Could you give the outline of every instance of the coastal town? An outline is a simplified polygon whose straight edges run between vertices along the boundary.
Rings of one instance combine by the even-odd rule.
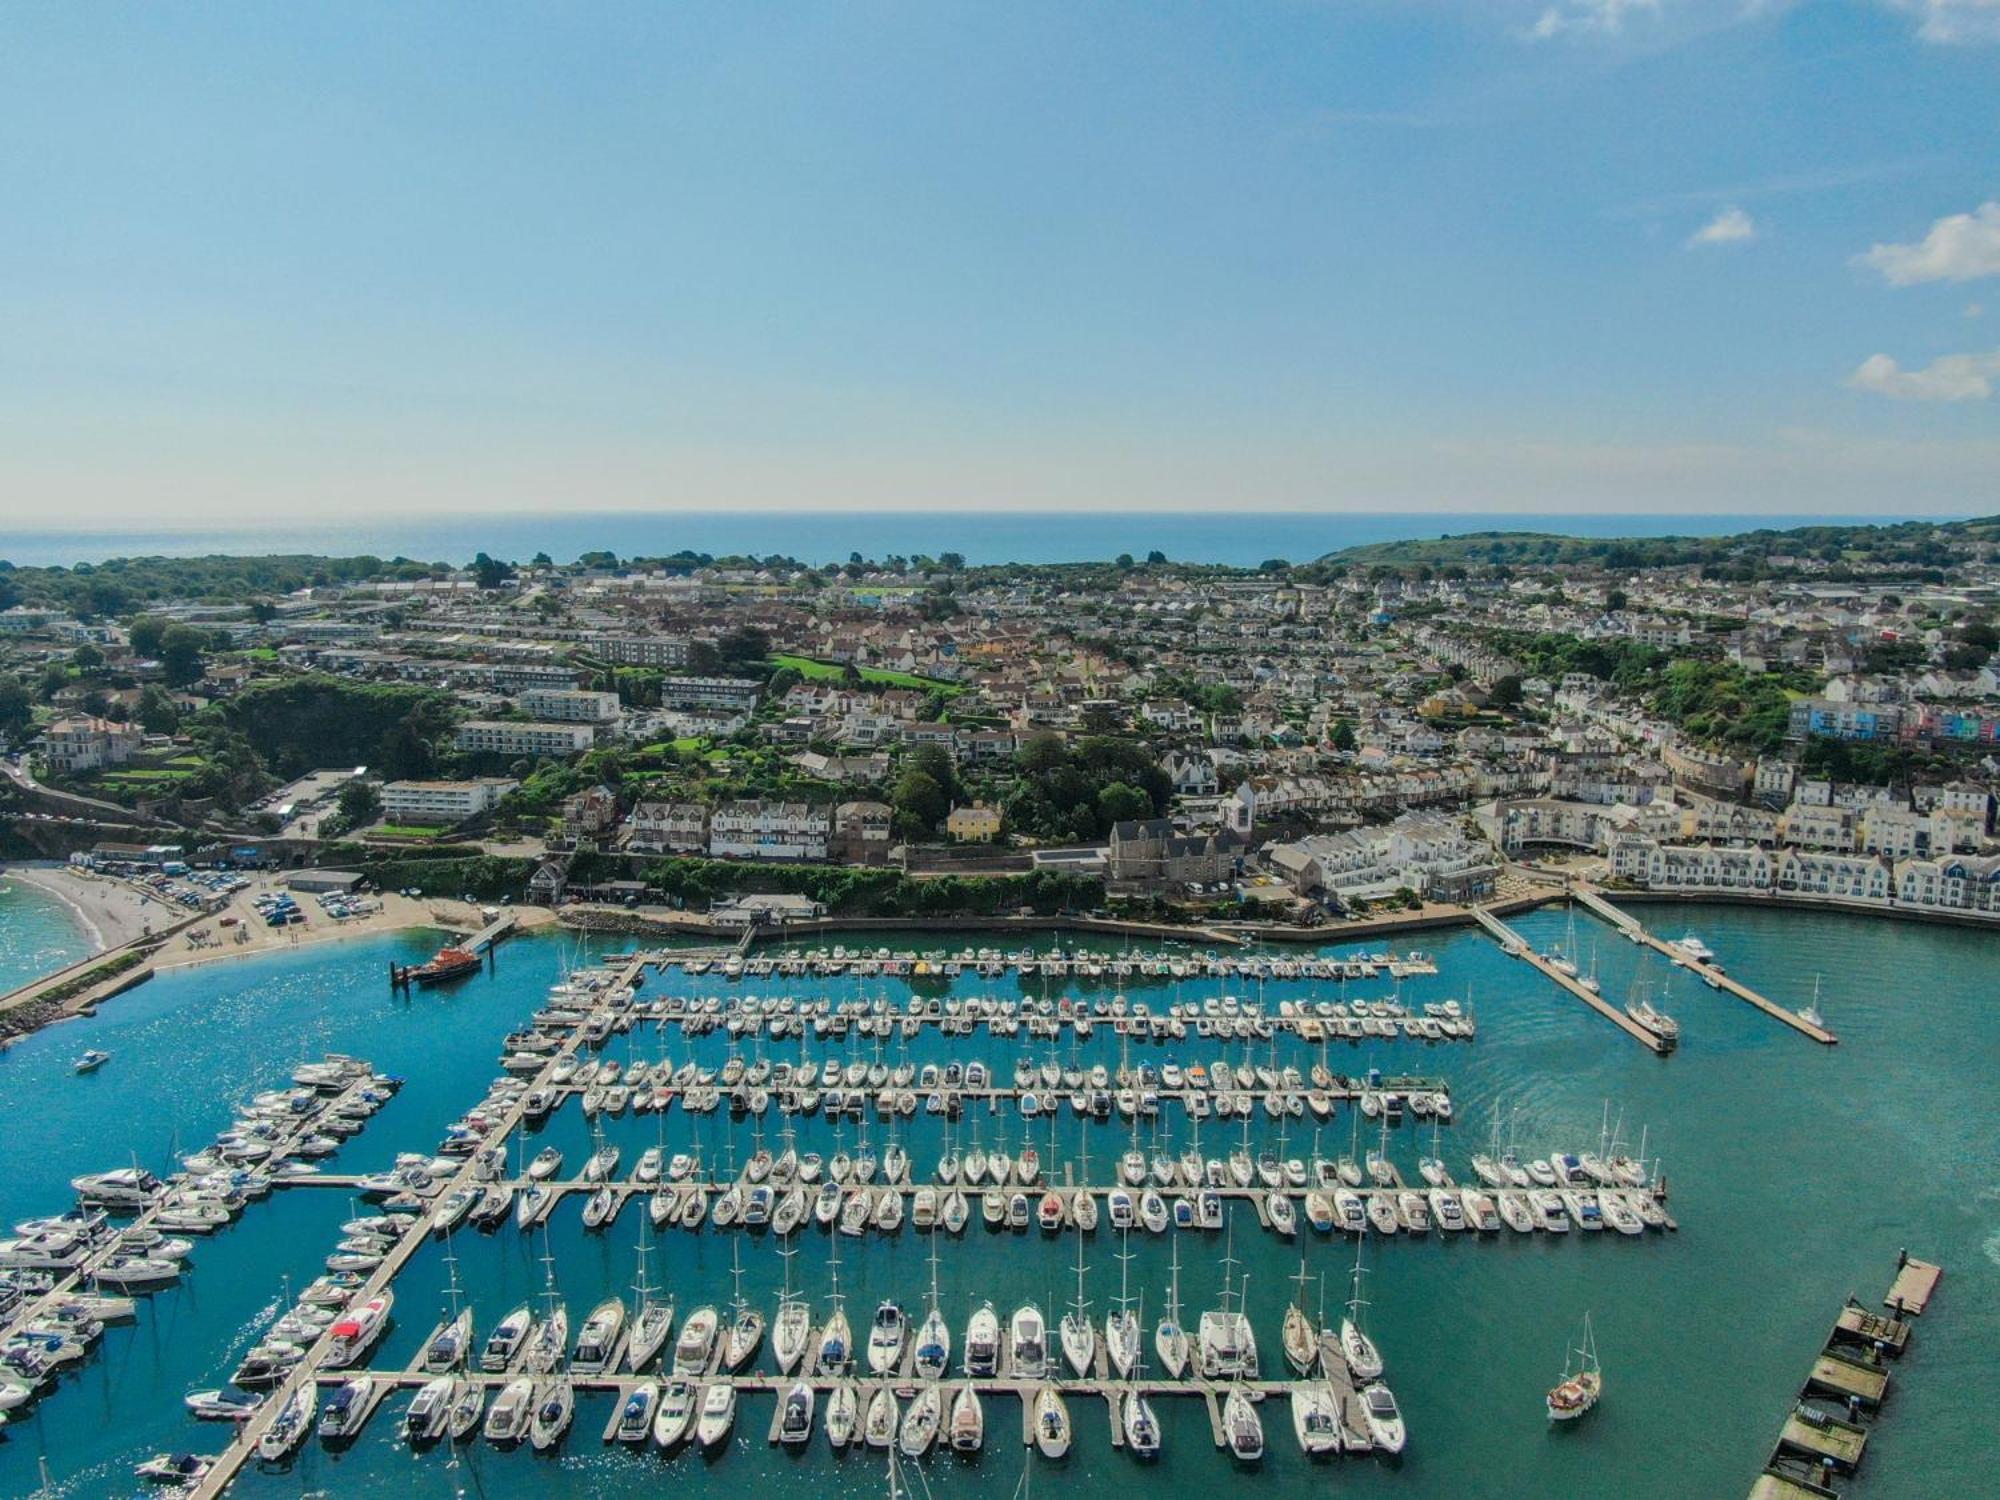
[[[396,1074],[336,1051],[239,1108],[237,1124],[163,1176],[134,1165],[70,1177],[80,1206],[0,1244],[6,1401],[38,1425],[62,1405],[52,1357],[85,1362],[105,1327],[171,1297],[193,1246],[265,1194],[342,1190],[381,1208],[347,1220],[322,1277],[251,1316],[264,1338],[183,1397],[192,1418],[233,1424],[220,1451],[154,1451],[131,1468],[197,1496],[346,1453],[389,1399],[394,1445],[561,1451],[583,1402],[609,1408],[604,1443],[731,1450],[741,1402],[772,1398],[769,1444],[973,1456],[988,1444],[986,1410],[1020,1409],[1024,1455],[1060,1464],[1077,1438],[1071,1403],[1107,1405],[1111,1446],[1144,1463],[1162,1451],[1174,1406],[1205,1411],[1210,1440],[1240,1468],[1264,1463],[1268,1414],[1288,1409],[1300,1455],[1401,1461],[1409,1429],[1363,1311],[1366,1243],[1675,1243],[1694,1197],[1673,1196],[1650,1121],[1632,1138],[1623,1101],[1530,1116],[1542,1156],[1515,1151],[1523,1110],[1439,1070],[1515,1053],[1557,1005],[1590,1029],[1572,1049],[1608,1080],[1632,1057],[1726,1056],[1746,1024],[1842,1053],[1820,981],[1735,930],[1669,937],[1644,902],[1818,911],[1785,921],[1905,918],[1970,936],[1999,922],[2000,525],[1959,521],[1615,543],[1517,533],[1412,542],[1248,569],[1134,558],[1061,566],[972,566],[950,554],[815,566],[776,556],[420,564],[373,558],[156,559],[0,572],[6,877],[69,909],[88,944],[0,996],[0,1048],[47,1073],[65,1021],[95,1037],[46,1086],[118,1070],[138,986],[170,1007],[232,988],[218,964],[331,1004],[373,987],[387,1009],[342,1024],[405,1058]],[[1941,1270],[1901,1251],[1884,1318],[1848,1303],[1751,1488],[1754,1500],[1830,1497],[1862,1461],[1889,1372]],[[1076,1291],[1057,1325],[1032,1285],[1007,1312],[975,1296],[955,1384],[937,1246],[979,1263],[979,1228],[1076,1250]],[[502,1024],[501,1075],[437,1146],[352,1175],[329,1161],[418,1068],[427,1110],[485,1073]],[[863,1377],[841,1285],[843,1238],[863,1276],[906,1226],[929,1239],[932,1286],[922,1323],[892,1288],[869,1323]],[[693,1296],[703,1235],[728,1239],[737,1294],[730,1317],[651,1301],[647,1255]],[[1582,1419],[1606,1390],[1589,1308],[1543,1405],[1552,1426]],[[1134,1236],[1172,1246],[1152,1373],[1128,1281]],[[1285,1275],[1281,1370],[1260,1367],[1242,1264]],[[1220,1302],[1181,1327],[1181,1236],[1222,1248]],[[498,1315],[510,1221],[542,1251],[543,1302]],[[1083,1255],[1101,1222],[1120,1247],[1119,1307],[1096,1332]],[[636,1309],[609,1261],[570,1242],[638,1219]],[[442,1258],[438,1328],[418,1347],[390,1327]],[[771,1319],[741,1294],[744,1243],[785,1267]],[[790,1278],[815,1229],[825,1233],[826,1320]],[[1440,1138],[1486,1108],[1489,1136],[1462,1173]],[[572,1342],[552,1241],[563,1237],[562,1278],[599,1298]],[[502,1002],[481,1027],[432,1009],[431,995]],[[1406,1124],[1420,1151],[1410,1176],[1390,1148]],[[1354,1240],[1351,1272],[1317,1252]]]
[[[221,574],[165,560],[0,574],[0,713],[10,750],[0,804],[7,853],[152,881],[163,915],[219,911],[223,897],[190,877],[218,868],[292,872],[296,885],[505,901],[651,924],[758,925],[817,918],[1071,913],[1277,933],[1452,911],[1569,878],[1624,892],[1838,905],[1961,922],[2000,921],[1994,790],[2000,779],[2000,528],[1975,522],[1756,535],[1687,545],[1464,538],[1253,570],[1177,565],[1160,556],[1067,567],[969,567],[953,554],[812,566],[777,557],[492,561],[461,568],[366,559],[266,559]]]

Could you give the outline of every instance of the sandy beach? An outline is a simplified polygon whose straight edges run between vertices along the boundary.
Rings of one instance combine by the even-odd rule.
[[[35,886],[65,902],[101,953],[188,922],[157,951],[149,966],[155,969],[177,968],[336,940],[420,928],[436,928],[469,934],[486,924],[479,905],[444,899],[415,899],[389,892],[375,897],[380,909],[364,915],[336,920],[310,896],[298,897],[305,921],[279,929],[268,926],[253,904],[257,895],[285,888],[283,874],[259,876],[224,908],[189,923],[190,912],[122,880],[60,865],[13,865],[0,870],[0,878]],[[544,907],[513,907],[522,931],[554,923],[555,914]]]
[[[119,947],[130,941],[173,924],[187,913],[120,881],[64,866],[19,864],[0,869],[0,878],[36,887],[63,901],[77,917],[97,951]]]
[[[328,915],[310,895],[297,898],[306,921],[277,929],[268,926],[252,904],[259,893],[284,888],[282,875],[257,880],[221,911],[206,917],[172,939],[153,960],[154,969],[170,969],[363,936],[421,928],[436,928],[471,934],[486,924],[478,905],[439,898],[413,899],[391,892],[376,895],[381,910],[340,920]],[[513,907],[522,931],[553,923],[555,913],[539,907]],[[221,925],[226,916],[238,919],[232,928]]]

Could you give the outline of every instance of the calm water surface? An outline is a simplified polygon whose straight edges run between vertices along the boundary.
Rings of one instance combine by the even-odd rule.
[[[1687,1038],[1678,1056],[1660,1062],[1472,932],[1432,935],[1440,976],[1403,985],[1409,1002],[1472,995],[1481,1025],[1476,1044],[1336,1046],[1332,1065],[1434,1072],[1451,1080],[1458,1115],[1441,1148],[1463,1178],[1498,1103],[1526,1152],[1595,1147],[1605,1101],[1666,1165],[1680,1234],[1370,1243],[1372,1320],[1412,1434],[1402,1462],[1301,1460],[1283,1408],[1265,1410],[1268,1455],[1260,1473],[1239,1475],[1212,1446],[1198,1402],[1161,1402],[1168,1448],[1143,1482],[1183,1497],[1227,1478],[1275,1497],[1341,1489],[1381,1496],[1742,1495],[1844,1294],[1879,1299],[1901,1245],[1947,1266],[1941,1297],[1901,1366],[1856,1496],[1987,1493],[2000,1382],[2000,1193],[1994,1189],[1993,939],[1946,929],[1720,908],[1648,909],[1669,931],[1698,930],[1739,976],[1794,1004],[1824,975],[1821,1004],[1843,1045],[1817,1049],[1733,1000],[1683,983],[1671,998]],[[54,1212],[73,1173],[137,1159],[157,1167],[227,1124],[229,1103],[282,1082],[294,1062],[330,1049],[357,1052],[410,1083],[335,1160],[343,1172],[380,1168],[400,1150],[427,1149],[495,1074],[499,1038],[535,1006],[575,940],[514,940],[493,971],[448,992],[391,997],[383,965],[428,953],[429,939],[408,934],[168,973],[86,1021],[43,1033],[0,1058],[0,1217]],[[194,1274],[159,1297],[0,1441],[0,1495],[33,1494],[44,1455],[60,1496],[131,1494],[130,1464],[158,1449],[215,1447],[221,1435],[181,1416],[181,1393],[223,1379],[292,1286],[314,1275],[350,1205],[332,1190],[290,1190],[251,1206],[235,1227],[197,1246]],[[600,1444],[610,1398],[589,1397],[556,1458],[471,1446],[454,1474],[441,1451],[414,1458],[393,1440],[401,1398],[388,1400],[357,1445],[335,1455],[310,1442],[288,1470],[246,1474],[237,1493],[268,1495],[613,1496],[783,1481],[792,1492],[881,1493],[877,1459],[767,1448],[770,1397],[745,1397],[733,1445],[716,1459],[609,1451]],[[975,1221],[962,1242],[940,1242],[938,1290],[956,1333],[978,1302],[1037,1301],[1053,1319],[1075,1294],[1074,1241],[990,1235]],[[786,1270],[771,1237],[672,1232],[654,1241],[653,1272],[687,1309],[729,1300],[738,1247],[744,1295],[770,1308]],[[1283,1244],[1244,1216],[1233,1237],[1268,1362],[1303,1257],[1308,1301],[1343,1299],[1354,1250],[1344,1238]],[[645,1215],[632,1207],[607,1234],[585,1233],[574,1198],[558,1207],[545,1245],[574,1325],[593,1302],[630,1285]],[[544,1242],[508,1228],[454,1238],[457,1268],[482,1328],[545,1289]],[[927,1245],[908,1234],[838,1243],[840,1287],[858,1324],[885,1295],[919,1307],[928,1292]],[[1133,1240],[1125,1265],[1103,1232],[1087,1248],[1087,1295],[1100,1318],[1125,1285],[1151,1325],[1169,1290],[1168,1240]],[[1578,1430],[1551,1433],[1540,1404],[1583,1311],[1595,1316],[1608,1396]],[[653,1143],[737,1161],[756,1145],[750,1124],[675,1114],[610,1122],[626,1166]],[[1013,1488],[1023,1469],[1011,1402],[990,1400],[984,1457],[923,1464],[932,1491],[970,1496]],[[1087,1151],[1100,1183],[1129,1134],[1064,1116],[1053,1133],[1007,1114],[977,1117],[986,1144],[1035,1142],[1059,1171]],[[413,1356],[447,1294],[446,1246],[432,1241],[398,1281],[397,1323],[374,1362],[401,1366]],[[1076,1402],[1077,1445],[1058,1471],[1037,1462],[1037,1482],[1096,1490],[1139,1482],[1139,1469],[1111,1448],[1102,1405]],[[1190,1318],[1220,1291],[1222,1236],[1183,1236],[1180,1287]],[[1580,945],[1615,998],[1651,957],[1579,917]],[[828,1236],[807,1229],[789,1274],[823,1305],[833,1279]],[[539,1134],[579,1163],[591,1140],[573,1104]],[[901,1136],[923,1172],[943,1148],[942,1124],[922,1115]],[[1018,1043],[982,1036],[952,1044],[1009,1074]],[[1390,1150],[1411,1176],[1430,1131],[1403,1125]],[[104,1071],[79,1080],[66,1064],[86,1044],[115,1053]],[[1565,917],[1550,910],[1518,923],[1541,945],[1561,938]],[[800,1125],[799,1149],[834,1150],[834,1131],[818,1118]],[[767,987],[857,994],[860,981],[771,980]],[[1348,1116],[1322,1132],[1327,1155],[1350,1148]],[[1117,1063],[1116,1040],[1100,1031],[1082,1058]],[[663,1043],[650,1031],[613,1048],[657,1058]],[[1212,1123],[1202,1146],[1219,1153],[1241,1137]],[[1220,1044],[1189,1039],[1178,1056],[1213,1061]],[[721,980],[666,977],[655,985],[721,990]],[[1171,984],[1133,981],[1132,994],[1171,1000]],[[943,1040],[926,1033],[910,1057],[943,1057]],[[725,1056],[726,1038],[694,1044],[704,1061]],[[1277,1146],[1276,1127],[1259,1116],[1253,1140]],[[1192,1000],[1225,988],[1204,981],[1179,987]],[[1311,1150],[1310,1121],[1285,1148]],[[1267,1003],[1312,986],[1269,986]]]
[[[37,886],[0,874],[0,994],[89,955],[95,946],[73,912],[62,900]]]

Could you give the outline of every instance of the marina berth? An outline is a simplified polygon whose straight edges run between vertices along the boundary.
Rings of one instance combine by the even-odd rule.
[[[1471,1240],[1547,1229],[1545,1216],[1520,1224],[1537,1192],[1565,1218],[1589,1207],[1622,1236],[1669,1223],[1643,1170],[1630,1188],[1610,1165],[1630,1156],[1613,1132],[1536,1159],[1551,1187],[1460,1190],[1442,1132],[1451,1122],[1449,1081],[1433,1074],[1337,1071],[1330,1037],[1306,1041],[1310,1007],[1267,1008],[1250,998],[1153,1016],[1108,998],[1096,1038],[1078,1035],[1094,1007],[1078,1004],[1060,1019],[1024,1004],[986,1039],[955,1035],[943,1057],[912,1057],[902,1012],[870,1005],[850,1015],[844,1036],[813,1030],[835,1007],[688,1003],[640,983],[651,965],[641,958],[615,969],[573,971],[506,1051],[538,1060],[532,1073],[508,1070],[448,1129],[438,1156],[405,1151],[387,1173],[280,1172],[269,1179],[289,1193],[373,1195],[341,1222],[328,1272],[251,1353],[240,1376],[269,1397],[232,1421],[245,1435],[220,1455],[216,1476],[291,1435],[281,1413],[311,1391],[321,1437],[346,1444],[391,1390],[407,1391],[396,1421],[414,1446],[479,1429],[493,1444],[553,1450],[566,1438],[583,1393],[610,1392],[606,1442],[722,1451],[749,1397],[767,1396],[773,1442],[801,1445],[817,1430],[916,1461],[939,1450],[981,1452],[993,1401],[1016,1400],[1033,1449],[1060,1459],[1074,1442],[1075,1399],[1102,1396],[1118,1446],[1138,1460],[1162,1449],[1161,1401],[1205,1400],[1220,1449],[1247,1465],[1262,1460],[1266,1411],[1289,1411],[1302,1452],[1397,1446],[1402,1423],[1354,1297],[1336,1335],[1298,1296],[1267,1329],[1284,1356],[1269,1372],[1233,1248],[1235,1224],[1282,1239],[1404,1237],[1430,1227]],[[505,1233],[508,1218],[544,1241],[545,1289],[476,1333],[471,1305],[451,1306],[402,1369],[373,1367],[394,1319],[393,1284],[424,1245],[455,1266],[465,1238]],[[1035,1303],[954,1312],[938,1294],[941,1251],[977,1231],[1012,1237],[1036,1229],[1075,1239],[1076,1295],[1051,1326]],[[928,1298],[878,1296],[857,1340],[841,1295],[837,1258],[908,1232],[927,1236],[934,1280]],[[633,1294],[600,1296],[573,1330],[546,1241],[578,1224],[640,1250]],[[645,1259],[667,1236],[727,1236],[737,1293],[685,1312],[649,1286]],[[787,1259],[814,1233],[834,1252],[831,1299],[744,1296],[743,1262],[773,1251]],[[1224,1260],[1222,1298],[1184,1328],[1178,1305],[1182,1237]],[[1159,1236],[1175,1259],[1167,1314],[1148,1329],[1130,1272],[1133,1247]],[[358,1101],[363,1119],[393,1091],[345,1063],[298,1086],[314,1098]],[[1352,1185],[1320,1138],[1345,1116],[1378,1138]],[[1109,1308],[1093,1312],[1084,1240],[1110,1235],[1121,1266]],[[272,1098],[258,1104],[245,1140],[260,1144],[262,1120],[319,1119],[326,1106]],[[36,1224],[42,1254],[69,1255],[95,1230]],[[181,1248],[164,1236],[123,1240],[111,1269]],[[105,1188],[167,1199],[175,1184],[113,1179]],[[1397,1147],[1408,1119],[1425,1122],[1428,1155]],[[1202,1123],[1219,1115],[1241,1143],[1203,1141]],[[215,1172],[269,1172],[257,1156]],[[270,1189],[251,1177],[218,1201]],[[682,1302],[719,1291],[683,1281]],[[1070,1055],[1089,1040],[1102,1060]]]

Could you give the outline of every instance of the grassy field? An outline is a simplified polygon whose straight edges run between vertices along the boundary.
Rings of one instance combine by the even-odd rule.
[[[928,692],[936,689],[954,697],[963,690],[962,685],[903,672],[864,667],[859,670],[863,683]],[[780,668],[789,667],[799,672],[802,678],[815,681],[836,681],[845,678],[845,668],[841,665],[790,655],[777,655],[770,658],[772,666]]]
[[[369,831],[382,836],[411,839],[430,839],[444,830],[441,826],[383,824]]]

